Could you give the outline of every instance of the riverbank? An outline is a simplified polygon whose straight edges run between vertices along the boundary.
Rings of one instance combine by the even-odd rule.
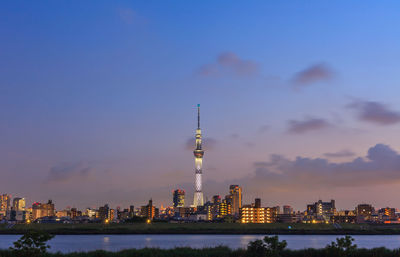
[[[133,224],[38,224],[19,224],[12,226],[0,225],[0,234],[22,234],[26,231],[32,229],[45,231],[51,234],[57,235],[102,234],[270,234],[293,235],[400,235],[400,224],[376,224],[372,225],[364,224],[342,224],[338,225],[326,224],[303,224],[299,223],[293,224],[283,224],[279,223],[265,224],[216,223],[196,223],[182,224],[160,223],[147,224],[141,223],[135,223]]]
[[[50,257],[127,257],[125,256],[134,257],[247,257],[256,256],[243,249],[233,250],[226,247],[217,247],[213,248],[205,248],[201,249],[185,248],[178,248],[166,250],[153,248],[137,249],[130,249],[117,252],[102,251],[82,252],[77,252],[64,254],[60,253],[48,253],[43,256]],[[325,249],[305,249],[303,250],[285,250],[279,253],[279,257],[335,257],[344,257],[343,253],[339,253]],[[350,256],[365,257],[394,257],[400,255],[400,250],[391,250],[384,248],[375,248],[373,249],[357,249],[352,252]],[[13,253],[8,250],[0,250],[0,256],[5,257],[14,257]]]

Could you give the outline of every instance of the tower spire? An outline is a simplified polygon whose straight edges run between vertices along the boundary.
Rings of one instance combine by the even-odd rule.
[[[198,129],[200,129],[200,104],[197,105],[198,109]]]

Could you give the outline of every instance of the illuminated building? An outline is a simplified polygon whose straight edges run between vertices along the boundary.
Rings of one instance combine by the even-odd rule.
[[[98,214],[100,219],[104,221],[107,220],[109,220],[110,217],[109,216],[110,209],[108,204],[104,204],[106,205],[99,207],[99,209]]]
[[[232,206],[232,213],[233,215],[238,217],[240,214],[240,209],[242,206],[242,188],[237,185],[230,185],[230,193],[232,201],[231,200]]]
[[[99,216],[97,215],[99,215],[97,210],[89,208],[88,207],[84,213],[84,214],[90,218],[95,218]]]
[[[109,218],[109,222],[110,221],[114,220],[116,216],[115,215],[115,210],[114,209],[110,209],[109,212],[109,216],[108,214]]]
[[[261,207],[261,200],[257,197],[254,204],[249,205],[245,205],[241,208],[240,209],[240,219],[241,223],[272,223],[276,221],[276,218],[279,212],[279,207]]]
[[[358,216],[362,216],[367,218],[371,216],[373,214],[374,210],[374,208],[369,204],[359,204],[356,208],[356,215]]]
[[[173,207],[184,207],[185,190],[177,189],[173,191]]]
[[[10,205],[11,196],[6,194],[2,194],[4,195],[0,195],[0,212],[5,212],[9,210],[11,206]]]
[[[293,213],[293,209],[292,207],[288,205],[284,205],[283,208],[283,214],[284,214],[288,215],[286,214],[291,214]]]
[[[217,218],[219,213],[219,210],[221,202],[221,197],[218,195],[214,195],[212,198],[212,199],[211,203],[207,204],[206,208],[207,214],[207,220],[213,220]]]
[[[49,200],[48,203],[39,203],[37,202],[33,203],[32,208],[32,216],[33,220],[44,217],[51,217],[55,216],[55,207],[51,200]]]
[[[13,201],[13,209],[16,211],[24,211],[26,206],[26,203],[24,198],[14,198]]]
[[[59,210],[61,211],[56,211],[55,217],[56,216],[58,218],[70,217],[69,216],[69,211],[67,210]]]
[[[396,219],[396,213],[395,208],[391,208],[388,207],[384,208],[383,208],[378,211],[379,215],[383,217],[379,218],[382,220],[386,219],[388,220],[392,220]],[[383,216],[386,216],[384,219]]]
[[[71,208],[70,211],[70,218],[74,219],[74,218],[78,216],[77,213],[77,209],[75,208]]]
[[[245,205],[240,209],[241,211],[240,215],[241,217],[241,223],[266,223],[265,218],[265,208],[257,208],[253,206],[249,205]]]
[[[319,201],[312,204],[307,205],[307,215],[311,217],[312,216],[314,217],[313,220],[318,220],[326,222],[330,221],[332,216],[336,215],[335,200],[331,200],[330,202],[324,202],[320,199]]]
[[[357,218],[357,223],[362,223],[373,220],[373,215],[375,211],[371,204],[358,204],[355,210]],[[379,219],[376,217],[374,217],[375,220]]]
[[[131,218],[135,216],[135,212],[134,205],[130,205],[129,210],[129,217]]]
[[[158,216],[158,209],[154,206],[153,205],[152,199],[150,199],[148,205],[142,206],[141,207],[141,216],[144,217],[145,217],[151,220],[154,219],[155,216]]]
[[[334,223],[356,223],[357,219],[356,219],[357,217],[354,211],[346,210],[341,210],[343,211],[338,211],[336,215],[331,217],[331,222]]]
[[[203,206],[204,204],[203,194],[202,189],[202,163],[204,152],[204,150],[202,150],[202,135],[200,127],[200,104],[198,104],[198,125],[196,130],[195,151],[194,149],[195,163],[195,190],[193,204],[194,207]]]
[[[223,218],[229,215],[233,215],[232,214],[231,212],[232,208],[230,201],[226,199],[223,199],[222,202],[219,203],[218,213],[217,217],[219,218]]]

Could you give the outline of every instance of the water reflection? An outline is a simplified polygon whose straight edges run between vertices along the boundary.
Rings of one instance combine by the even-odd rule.
[[[223,245],[234,249],[247,247],[248,242],[258,239],[262,239],[264,235],[58,235],[50,241],[51,247],[50,251],[55,252],[59,251],[64,253],[76,251],[87,251],[100,250],[117,251],[132,248],[156,247],[164,249],[189,246],[194,248],[213,247]],[[322,248],[340,236],[334,235],[281,235],[279,240],[286,240],[290,249],[318,248]],[[354,237],[357,245],[361,248],[385,247],[391,249],[399,248],[400,244],[400,235],[358,235]],[[0,235],[0,249],[7,249],[21,236],[15,235]]]

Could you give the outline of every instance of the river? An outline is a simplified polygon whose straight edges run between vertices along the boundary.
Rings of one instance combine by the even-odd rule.
[[[263,238],[263,235],[58,235],[49,242],[51,247],[49,251],[54,252],[60,251],[64,253],[78,251],[88,251],[97,250],[118,251],[124,249],[135,248],[156,247],[166,249],[171,248],[188,246],[194,248],[212,247],[222,245],[227,246],[233,249],[241,248],[245,248],[249,241]],[[287,240],[289,249],[318,248],[322,248],[340,236],[334,235],[281,235],[279,240]],[[361,248],[385,247],[391,249],[400,248],[400,235],[354,235],[355,243]],[[21,236],[15,235],[0,235],[0,248],[5,249],[13,245],[11,244]]]

